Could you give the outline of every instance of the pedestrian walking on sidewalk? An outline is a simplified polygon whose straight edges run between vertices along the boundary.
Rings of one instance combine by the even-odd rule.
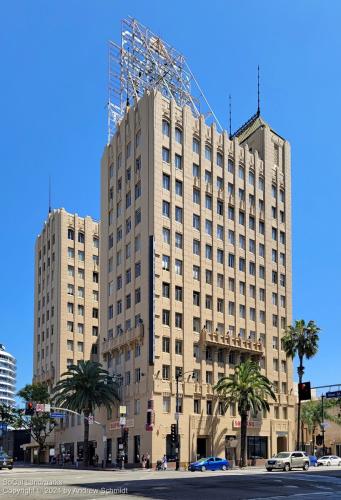
[[[146,458],[146,468],[149,469],[150,469],[151,464],[150,463],[150,455],[148,451]]]

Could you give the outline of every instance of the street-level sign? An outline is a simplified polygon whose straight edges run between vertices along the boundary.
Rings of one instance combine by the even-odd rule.
[[[341,390],[336,390],[338,391],[332,391],[326,392],[326,398],[341,398]]]
[[[45,404],[44,407],[44,411],[48,413],[51,411],[51,404]]]
[[[121,415],[125,415],[126,413],[126,406],[120,406],[119,408],[119,412]]]
[[[65,414],[61,412],[52,412],[50,415],[51,418],[64,418]]]
[[[42,403],[36,403],[35,407],[35,411],[38,412],[44,412],[45,410],[45,405]]]
[[[8,431],[7,430],[7,425],[9,425],[5,422],[0,422],[0,430],[4,432]]]
[[[120,417],[120,425],[122,426],[126,425],[126,417]]]
[[[88,420],[88,422],[90,425],[94,424],[94,417],[93,415],[89,415]]]
[[[330,425],[328,422],[322,422],[320,425],[320,427],[325,429],[331,426]]]

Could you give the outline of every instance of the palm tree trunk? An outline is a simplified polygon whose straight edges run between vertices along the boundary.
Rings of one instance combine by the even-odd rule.
[[[244,411],[240,413],[241,419],[241,432],[240,437],[241,435],[240,444],[241,449],[240,454],[240,467],[246,467],[247,463],[247,449],[246,445],[247,435],[247,427],[248,413]]]
[[[299,397],[298,399],[297,422],[297,436],[296,449],[299,450],[300,448],[300,442],[301,422],[301,402]],[[298,367],[297,369],[299,381],[299,386],[302,382],[304,372],[303,361],[303,356],[300,355],[299,358],[300,362]]]
[[[88,419],[89,415],[89,411],[84,411],[84,436],[83,443],[84,449],[83,454],[84,452],[83,458],[83,462],[85,467],[88,467],[89,463],[89,423]]]

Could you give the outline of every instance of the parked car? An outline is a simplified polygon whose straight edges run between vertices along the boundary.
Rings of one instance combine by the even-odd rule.
[[[308,471],[310,463],[309,456],[305,452],[299,451],[294,451],[292,452],[281,452],[271,458],[266,460],[265,467],[270,472],[274,469],[279,469],[285,471],[289,471],[294,468],[301,468]]]
[[[334,465],[341,466],[341,458],[337,456],[333,455],[325,455],[327,456],[323,456],[318,459],[317,464],[320,466],[325,466],[323,465],[329,466]]]
[[[203,458],[197,461],[190,464],[189,466],[189,470],[193,472],[195,471],[218,470],[223,470],[223,471],[227,470],[230,466],[229,461],[225,459],[217,457],[210,457],[206,458]]]
[[[310,466],[315,467],[319,466],[318,465],[318,460],[316,456],[314,455],[309,455],[309,458]]]
[[[13,458],[8,455],[8,454],[4,452],[0,452],[0,471],[2,468],[6,468],[10,470],[13,469]]]

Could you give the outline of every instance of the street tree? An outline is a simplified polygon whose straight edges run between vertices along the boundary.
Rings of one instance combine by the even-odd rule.
[[[282,338],[282,345],[287,357],[291,357],[293,359],[297,355],[299,359],[299,365],[297,369],[299,384],[302,384],[305,368],[303,364],[304,358],[309,359],[315,355],[318,351],[319,332],[320,328],[311,320],[306,324],[304,320],[296,320],[294,326],[288,326]],[[301,414],[301,402],[299,398],[298,402],[297,413],[297,441],[296,448],[300,449],[300,436]]]
[[[37,458],[39,464],[41,459],[42,454],[46,447],[46,442],[48,437],[53,431],[57,423],[53,418],[51,418],[49,413],[43,412],[35,413],[31,416],[26,415],[23,409],[13,409],[12,418],[14,418],[13,427],[18,428],[25,429],[29,431],[32,438],[38,445],[38,454]],[[20,390],[17,394],[24,402],[43,403],[50,403],[50,396],[47,385],[43,383],[36,383],[32,384],[28,384]]]
[[[102,368],[99,362],[87,361],[80,361],[78,365],[73,365],[69,366],[68,371],[62,374],[61,378],[57,383],[53,390],[53,400],[56,405],[84,415],[84,465],[89,466],[89,416],[93,414],[96,408],[104,407],[109,408],[120,400],[120,388],[117,380],[109,375],[108,371]]]
[[[250,411],[257,412],[270,409],[268,399],[270,398],[276,401],[276,397],[274,393],[272,384],[267,377],[261,374],[259,365],[251,360],[247,360],[236,367],[234,373],[226,377],[221,378],[216,385],[215,389],[220,397],[225,400],[226,407],[236,403],[241,420],[240,433],[240,466],[245,467],[247,463],[247,447],[246,449],[248,420]]]

